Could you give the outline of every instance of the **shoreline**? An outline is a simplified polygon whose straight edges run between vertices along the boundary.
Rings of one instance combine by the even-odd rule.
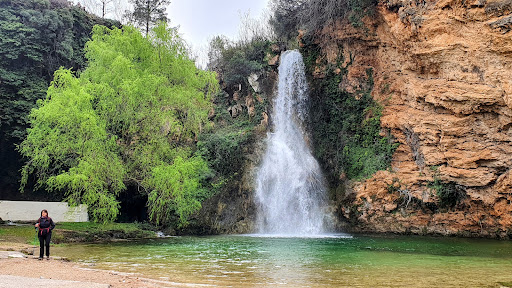
[[[95,266],[96,261],[91,261],[83,262],[77,259],[85,259],[78,255],[82,255],[87,258],[87,250],[80,250],[66,254],[66,251],[55,251],[54,255],[50,261],[45,260],[41,261],[36,260],[38,255],[37,247],[33,245],[20,243],[9,243],[13,245],[10,252],[0,252],[0,288],[23,287],[39,287],[47,281],[55,281],[50,285],[44,286],[67,288],[103,288],[108,287],[121,288],[132,287],[136,288],[141,287],[155,288],[164,287],[199,287],[212,286],[212,281],[207,284],[200,284],[202,277],[198,278],[179,269],[167,271],[170,273],[163,275],[158,273],[151,274],[151,264],[143,265],[138,265],[140,269],[132,270],[120,270],[125,272],[112,271],[108,269],[118,269],[111,266],[99,268]],[[506,262],[503,261],[506,257],[497,256],[500,249],[509,245],[502,246],[498,245],[491,250],[488,246],[485,251],[492,252],[484,255],[474,249],[478,246],[463,244],[467,241],[456,241],[455,245],[447,241],[439,244],[426,240],[417,242],[413,240],[411,243],[403,247],[399,245],[397,252],[398,258],[394,258],[393,262],[384,262],[389,264],[396,263],[398,259],[406,259],[417,253],[412,253],[416,248],[418,243],[430,243],[434,246],[427,246],[437,251],[437,246],[446,248],[439,250],[443,253],[429,253],[430,250],[420,249],[417,255],[425,255],[425,259],[432,258],[431,256],[437,259],[433,262],[426,262],[433,265],[434,276],[453,284],[447,286],[468,287],[512,287],[512,282],[509,281],[510,277],[499,272],[504,269],[488,265],[488,261],[492,261],[492,263],[500,263],[504,265],[503,267],[508,269],[510,266],[510,261]],[[348,282],[338,276],[343,274],[344,269],[349,266],[339,266],[344,268],[339,270],[341,273],[334,274],[330,274],[330,269],[325,270],[323,265],[321,270],[325,272],[326,279],[332,279],[332,283],[336,283],[345,287],[361,286],[362,287],[374,287],[380,281],[398,281],[397,286],[410,287],[430,287],[432,282],[438,278],[432,278],[432,275],[424,273],[426,263],[412,261],[414,267],[409,271],[405,271],[403,266],[393,264],[389,266],[394,276],[387,278],[380,278],[383,267],[388,267],[387,265],[380,267],[380,265],[369,265],[364,269],[357,268],[351,272],[354,277]],[[366,239],[363,246],[356,246],[346,251],[361,253],[365,255],[377,255],[375,254],[367,254],[367,251],[377,253],[394,251],[395,244],[387,244],[384,246],[376,245],[373,250],[367,243],[387,243],[387,240]],[[265,269],[255,273],[258,269],[250,271],[248,278],[244,277],[232,279],[227,279],[215,278],[213,284],[219,287],[238,287],[235,283],[241,283],[249,278],[252,279],[250,283],[261,283],[260,276],[262,271],[270,271]],[[21,254],[20,250],[26,251],[27,248],[35,251],[37,256],[31,256],[23,255],[19,258],[6,259],[2,257],[2,254]],[[294,277],[285,277],[291,271],[287,269],[276,269],[284,273],[281,276],[291,281],[289,287],[305,287],[294,281]],[[411,282],[408,276],[411,273],[420,277],[430,277],[428,281],[420,283]],[[371,275],[377,279],[381,279],[376,282],[372,280],[360,283],[355,280],[365,279],[366,275]],[[465,276],[461,278],[452,280],[448,274],[454,272]],[[73,257],[77,257],[75,262],[70,262],[66,260],[68,259],[57,257],[62,255]],[[455,256],[458,263],[461,261],[461,267],[453,267],[453,261],[450,256]],[[58,281],[76,281],[74,286],[68,286]],[[95,253],[99,258],[93,259],[101,259],[104,253],[108,253],[108,250],[101,251]],[[437,265],[440,263],[451,263],[449,267],[453,271],[446,274],[447,265]],[[465,251],[467,246],[469,253],[463,253],[461,254],[457,251]],[[313,282],[308,282],[310,287],[317,287]],[[288,259],[294,261],[299,259],[295,256]],[[275,265],[276,261],[269,261],[269,265]],[[18,277],[13,280],[4,276]],[[473,260],[466,260],[461,258],[476,258]],[[51,276],[44,274],[51,270]],[[4,242],[0,244],[0,250],[2,245],[8,246]],[[302,255],[305,250],[301,250],[298,255]],[[393,243],[401,243],[404,241],[393,241]],[[454,247],[459,247],[463,250],[457,249],[453,251]],[[496,243],[492,245],[497,245],[496,240],[488,239]],[[299,264],[299,271],[302,271],[301,266]],[[482,262],[482,255],[486,260]],[[222,273],[230,276],[236,274],[230,274]],[[236,270],[227,269],[231,272]],[[159,276],[170,276],[168,277],[157,277]],[[496,256],[496,261],[492,259]],[[354,267],[353,263],[349,267]],[[488,255],[492,258],[487,259]],[[413,249],[404,249],[413,247]],[[360,263],[356,260],[354,263]],[[351,263],[350,259],[347,263]],[[267,268],[276,266],[268,266]],[[253,279],[250,277],[257,277]],[[313,280],[313,278],[306,280]],[[346,284],[350,286],[341,285]],[[381,248],[389,247],[385,249]],[[320,254],[318,256],[320,260]]]
[[[40,261],[35,258],[28,257],[26,258],[8,258],[0,259],[0,278],[3,276],[14,276],[23,281],[23,284],[17,283],[17,285],[11,287],[38,287],[41,283],[41,279],[59,281],[72,281],[87,285],[95,284],[99,287],[122,288],[134,288],[145,287],[150,288],[173,287],[190,287],[190,284],[170,282],[142,277],[140,274],[134,274],[107,270],[95,269],[83,267],[79,264],[62,260],[51,259],[50,261],[44,260]],[[52,285],[55,287],[61,287],[58,285]]]
[[[140,274],[136,273],[129,273],[107,270],[89,268],[84,265],[56,256],[51,256],[49,261],[45,259],[40,261],[37,256],[25,254],[31,250],[35,251],[39,248],[33,245],[12,242],[5,242],[0,245],[0,282],[0,288],[15,287],[39,287],[42,283],[46,283],[54,287],[65,287],[134,288],[145,287],[150,288],[173,287],[192,287],[194,285],[153,279],[144,277]]]

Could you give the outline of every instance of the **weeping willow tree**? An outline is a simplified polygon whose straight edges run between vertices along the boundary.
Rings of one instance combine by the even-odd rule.
[[[214,74],[197,69],[189,57],[183,41],[175,30],[163,23],[153,29],[149,37],[143,37],[137,29],[129,26],[119,29],[109,29],[103,26],[94,26],[92,40],[87,43],[85,50],[89,66],[78,77],[69,70],[61,69],[56,72],[45,99],[38,102],[38,107],[31,112],[29,134],[19,147],[20,151],[28,160],[22,170],[22,190],[32,176],[38,186],[50,191],[60,191],[71,204],[83,203],[88,205],[93,220],[103,222],[114,221],[118,215],[120,206],[117,196],[129,185],[137,185],[140,191],[148,195],[148,213],[151,220],[158,224],[176,221],[180,225],[186,224],[189,216],[201,207],[201,203],[209,194],[205,181],[211,175],[204,159],[194,153],[197,136],[208,124],[208,112],[211,108],[211,94],[216,93],[218,85]]]

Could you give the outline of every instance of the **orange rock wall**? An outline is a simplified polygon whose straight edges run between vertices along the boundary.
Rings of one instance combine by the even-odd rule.
[[[512,237],[512,176],[510,170],[512,161],[512,60],[511,1],[481,1],[442,0],[421,2],[397,1],[379,3],[377,15],[364,20],[366,29],[356,29],[348,23],[340,23],[324,28],[318,37],[324,58],[330,63],[335,63],[341,52],[345,60],[341,65],[349,70],[340,87],[350,92],[366,81],[366,68],[373,67],[375,85],[372,95],[384,108],[381,120],[383,131],[389,129],[400,145],[395,152],[391,170],[379,172],[366,181],[348,184],[348,190],[352,192],[352,200],[341,205],[338,213],[355,223],[356,230],[384,232],[446,234],[488,237]],[[437,179],[454,185],[467,196],[455,206],[446,208],[433,208],[439,201],[436,191],[427,185]],[[322,77],[321,68],[315,76]],[[354,59],[350,65],[348,55]]]

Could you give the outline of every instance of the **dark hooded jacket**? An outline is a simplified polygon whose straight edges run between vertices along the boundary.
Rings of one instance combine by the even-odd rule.
[[[38,219],[39,227],[39,231],[38,235],[40,236],[44,236],[47,234],[51,233],[51,231],[55,228],[55,224],[51,218],[49,217],[41,217]]]

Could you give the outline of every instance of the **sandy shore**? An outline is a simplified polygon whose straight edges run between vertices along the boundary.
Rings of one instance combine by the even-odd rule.
[[[141,275],[86,268],[75,263],[57,259],[44,260],[40,261],[36,257],[29,255],[24,255],[18,251],[34,248],[30,246],[18,244],[7,249],[12,251],[0,251],[0,288],[37,287],[77,287],[105,288],[109,287],[116,288],[131,288],[146,287],[150,288],[171,287],[190,287],[190,285],[150,279],[141,277]],[[0,245],[4,247],[0,247],[5,249],[5,245]]]

